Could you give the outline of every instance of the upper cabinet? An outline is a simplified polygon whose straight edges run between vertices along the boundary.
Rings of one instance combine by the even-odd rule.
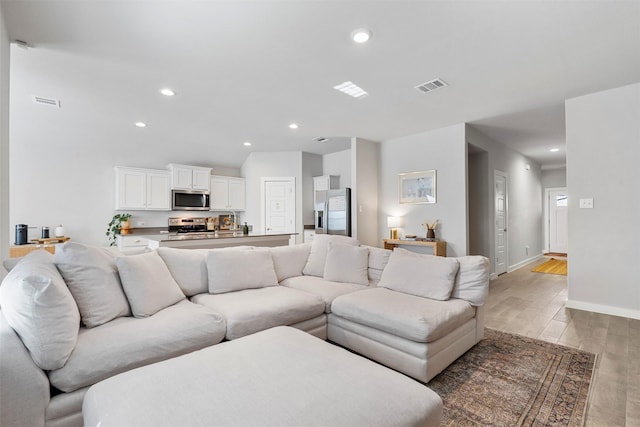
[[[115,167],[116,177],[116,204],[115,209],[120,210],[162,210],[167,211],[171,210],[171,175],[168,171],[160,170],[147,169],[124,167]]]
[[[318,210],[322,210],[324,208],[322,206],[326,200],[326,191],[333,189],[338,189],[339,187],[340,176],[332,175],[325,175],[323,176],[313,177],[313,181],[314,191],[313,195],[314,199],[314,209]]]
[[[210,191],[210,187],[211,168],[200,167],[174,164],[169,164],[168,166],[171,173],[171,188],[173,189]]]
[[[212,176],[210,182],[210,210],[245,210],[246,206],[246,183],[244,178],[217,176]]]

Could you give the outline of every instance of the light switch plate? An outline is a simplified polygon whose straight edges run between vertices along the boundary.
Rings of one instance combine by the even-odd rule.
[[[594,205],[593,198],[582,198],[584,199],[580,199],[580,208],[583,209],[592,209]]]

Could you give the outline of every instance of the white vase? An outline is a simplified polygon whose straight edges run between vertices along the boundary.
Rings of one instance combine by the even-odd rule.
[[[55,233],[55,237],[64,237],[65,233],[65,231],[64,227],[60,224],[60,225],[56,227],[54,233]]]

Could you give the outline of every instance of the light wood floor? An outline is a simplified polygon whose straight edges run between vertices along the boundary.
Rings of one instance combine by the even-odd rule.
[[[531,272],[531,268],[547,260],[544,259],[499,277],[491,282],[489,295],[485,310],[487,327],[511,333],[519,334],[592,352],[598,355],[595,379],[591,387],[591,395],[588,409],[586,426],[640,426],[640,320],[600,314],[565,308],[567,294],[567,276]]]

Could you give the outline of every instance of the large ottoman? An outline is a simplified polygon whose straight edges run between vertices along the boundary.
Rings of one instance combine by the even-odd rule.
[[[182,356],[140,368],[112,377],[92,386],[84,397],[83,410],[85,426],[288,426],[439,426],[442,414],[442,401],[437,394],[425,386],[403,375],[291,327],[277,327]]]

